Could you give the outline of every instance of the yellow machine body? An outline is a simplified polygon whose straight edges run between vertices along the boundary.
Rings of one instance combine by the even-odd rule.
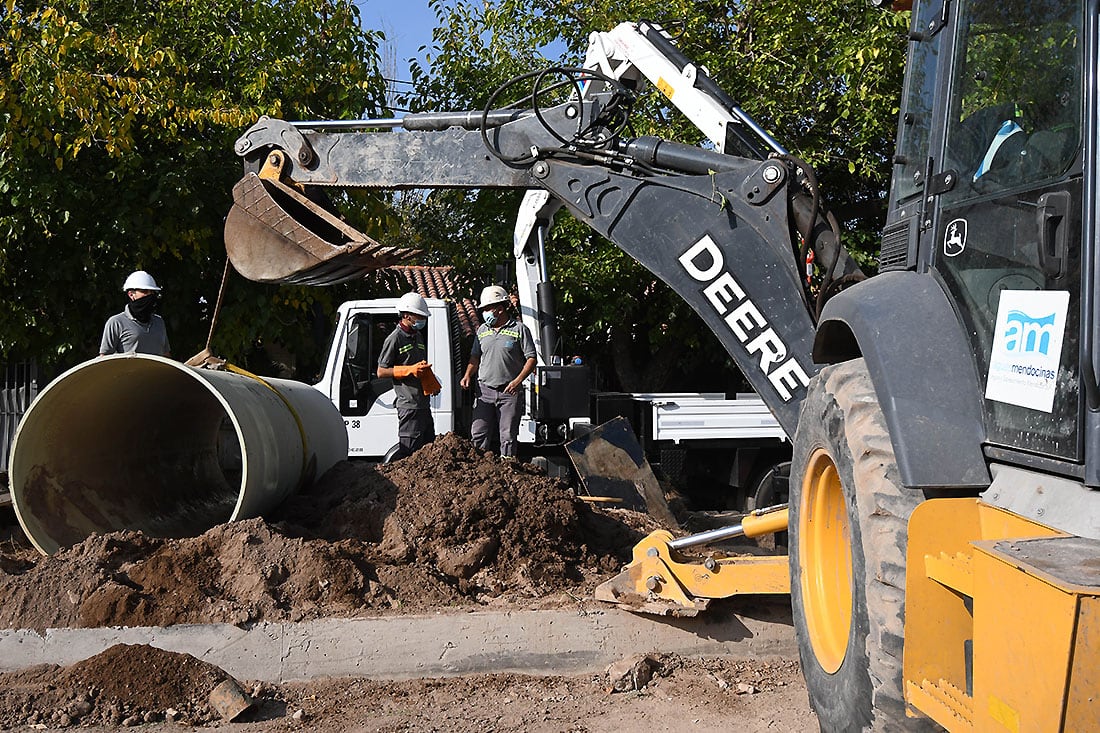
[[[952,731],[1100,731],[1100,562],[1100,541],[1064,534],[980,501],[969,498],[927,500],[914,511],[910,519],[907,563],[904,674],[907,703]]]

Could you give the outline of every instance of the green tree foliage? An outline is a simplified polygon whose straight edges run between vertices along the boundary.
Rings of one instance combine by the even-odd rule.
[[[561,51],[560,61],[576,64],[584,56],[590,32],[608,30],[624,20],[653,19],[675,33],[679,49],[708,71],[723,89],[786,147],[815,166],[825,197],[869,265],[884,215],[909,14],[876,10],[863,0],[825,0],[817,4],[784,0],[744,0],[732,3],[709,0],[599,0],[583,3],[555,0],[435,1],[438,24],[425,68],[414,64],[412,71],[418,92],[404,102],[414,109],[480,109],[493,91],[512,76],[547,65],[539,56],[550,48]],[[557,295],[565,354],[585,353],[615,376],[606,386],[633,390],[737,388],[736,370],[717,342],[677,295],[613,246],[562,214],[552,236],[550,258]],[[474,279],[486,280],[493,275],[488,263],[509,263],[516,200],[509,195],[438,192],[420,201],[432,214],[418,217],[406,210],[402,237],[416,237],[418,229],[444,256],[466,268]],[[633,131],[696,144],[703,136],[655,91],[639,102]],[[451,231],[449,221],[482,222],[484,229]]]
[[[121,283],[130,270],[150,270],[165,290],[162,306],[176,357],[186,358],[204,345],[225,261],[222,226],[240,170],[232,141],[262,114],[297,119],[356,116],[379,109],[384,88],[377,64],[378,34],[362,29],[352,0],[78,0],[47,2],[4,0],[0,38],[0,220],[0,358],[29,355],[62,367],[95,355],[104,320],[124,305]],[[230,282],[214,342],[215,352],[243,362],[259,338],[274,338],[309,354],[313,314],[326,311],[337,292],[257,285],[234,276]]]

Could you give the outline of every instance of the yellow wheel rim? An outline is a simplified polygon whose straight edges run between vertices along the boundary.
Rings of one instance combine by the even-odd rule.
[[[803,480],[798,529],[800,580],[803,610],[813,651],[821,667],[829,674],[835,673],[843,662],[848,644],[852,617],[852,561],[848,513],[839,475],[834,462],[826,451],[819,449],[811,456]]]

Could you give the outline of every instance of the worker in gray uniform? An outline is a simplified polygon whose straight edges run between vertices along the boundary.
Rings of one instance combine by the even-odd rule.
[[[109,318],[105,324],[99,350],[100,356],[123,353],[139,353],[170,357],[170,348],[164,321],[155,311],[161,290],[150,273],[140,270],[131,273],[122,286],[128,301],[122,312]]]
[[[536,352],[533,338],[528,328],[515,318],[507,293],[501,286],[493,285],[482,290],[479,305],[484,321],[477,331],[468,365],[459,385],[468,390],[476,374],[476,385],[471,428],[471,438],[478,449],[498,451],[504,457],[515,457],[519,422],[525,407],[525,398],[522,384],[536,367]]]
[[[392,379],[398,420],[398,449],[393,459],[406,457],[434,440],[435,432],[429,397],[440,392],[440,385],[427,361],[427,347],[423,333],[430,315],[424,298],[415,292],[409,292],[400,297],[397,307],[400,318],[396,327],[386,338],[380,350],[376,374],[379,379]]]

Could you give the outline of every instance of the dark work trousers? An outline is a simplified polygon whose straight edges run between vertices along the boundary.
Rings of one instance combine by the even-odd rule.
[[[515,394],[509,394],[497,388],[478,381],[478,389],[473,408],[471,428],[471,438],[475,446],[482,450],[499,451],[501,456],[516,457],[516,438],[518,434],[520,419],[526,403],[522,386]]]
[[[394,459],[406,457],[425,445],[433,441],[435,437],[434,422],[430,408],[397,408],[398,424],[399,449]]]

